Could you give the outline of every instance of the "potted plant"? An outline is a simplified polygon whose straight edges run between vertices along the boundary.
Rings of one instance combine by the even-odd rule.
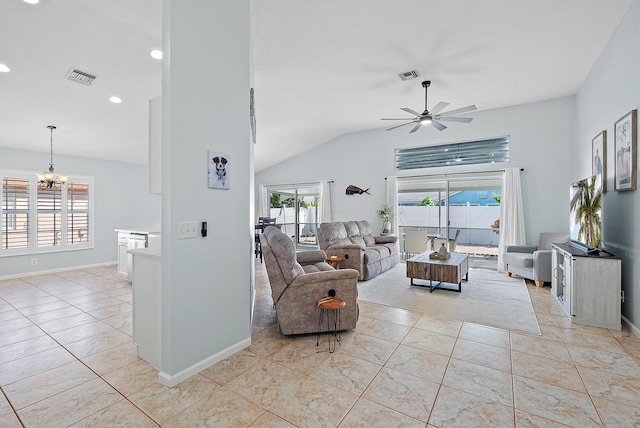
[[[391,219],[393,216],[393,210],[388,204],[384,204],[376,211],[379,218],[383,220],[382,235],[391,233]]]

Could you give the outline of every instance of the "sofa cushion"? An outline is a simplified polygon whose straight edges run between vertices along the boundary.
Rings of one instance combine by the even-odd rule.
[[[289,284],[298,276],[304,274],[304,270],[301,265],[297,262],[295,248],[293,243],[289,237],[275,228],[274,228],[277,232],[268,231],[269,227],[264,231],[269,245],[278,263],[286,283]]]
[[[375,245],[377,246],[371,248],[379,253],[381,259],[389,257],[391,254],[391,248],[390,250],[387,246],[381,245]]]
[[[356,224],[359,230],[359,234],[362,236],[368,235],[372,235],[372,230],[369,222],[364,220],[362,221],[355,221]]]
[[[347,237],[360,236],[360,231],[356,222],[354,221],[347,221],[349,222],[344,222],[344,226],[346,231]]]
[[[533,254],[529,253],[505,253],[504,256],[504,262],[506,265],[510,265],[525,268],[533,268]]]
[[[375,245],[375,241],[374,237],[370,234],[365,234],[367,235],[363,235],[363,237],[365,244],[366,247],[370,247]]]
[[[381,258],[380,252],[375,247],[371,247],[369,248],[365,248],[364,255],[363,254],[364,260],[364,264],[368,265],[369,264],[379,262]]]
[[[364,248],[366,246],[365,244],[365,240],[360,236],[350,236],[349,239],[351,243],[359,245]]]
[[[327,242],[331,243],[336,240],[343,239],[348,237],[343,223],[337,222],[327,223],[323,224],[323,234]]]
[[[398,245],[397,245],[394,243],[387,243],[383,245],[390,250],[389,251],[390,255],[399,254]]]
[[[305,274],[318,272],[325,271],[333,270],[335,269],[328,264],[329,263],[323,262],[319,262],[314,264],[302,266],[303,270],[304,270]]]

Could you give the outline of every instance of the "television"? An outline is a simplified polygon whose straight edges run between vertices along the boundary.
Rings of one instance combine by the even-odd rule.
[[[601,217],[602,195],[602,188],[601,175],[595,175],[575,182],[570,185],[570,239],[569,243],[575,248],[588,253],[599,251],[602,244],[602,221]]]

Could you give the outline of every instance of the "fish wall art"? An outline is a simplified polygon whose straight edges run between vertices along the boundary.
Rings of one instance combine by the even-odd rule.
[[[362,189],[358,187],[353,185],[349,185],[346,189],[346,195],[349,195],[360,194],[366,193],[370,195],[369,191],[368,193],[369,188],[365,189]]]

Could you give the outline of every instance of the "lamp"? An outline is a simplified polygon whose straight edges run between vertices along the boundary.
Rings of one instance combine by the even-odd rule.
[[[57,126],[49,125],[46,127],[50,129],[50,144],[51,156],[48,171],[40,174],[38,174],[39,188],[42,189],[52,189],[59,188],[61,189],[66,187],[68,176],[63,175],[59,175],[54,172],[53,153],[53,131]]]

